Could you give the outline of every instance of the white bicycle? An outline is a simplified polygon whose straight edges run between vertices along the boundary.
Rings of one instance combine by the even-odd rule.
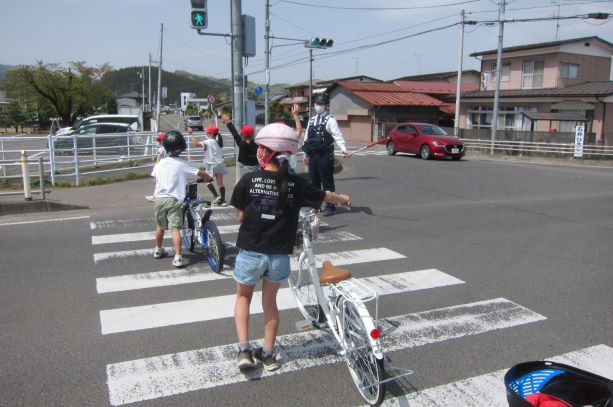
[[[329,329],[341,348],[340,354],[345,359],[352,378],[360,394],[369,405],[378,406],[384,401],[386,383],[411,374],[411,371],[395,368],[390,368],[401,373],[390,378],[386,367],[387,360],[381,342],[381,330],[376,324],[378,312],[378,295],[366,285],[351,277],[351,272],[334,266],[328,261],[323,261],[322,266],[323,272],[319,274],[316,264],[312,243],[318,235],[319,219],[314,209],[306,210],[300,211],[299,234],[296,246],[302,245],[298,260],[298,267],[290,273],[289,284],[296,299],[299,309],[305,318],[314,326],[321,329]],[[375,320],[371,315],[365,304],[373,300],[375,305]]]

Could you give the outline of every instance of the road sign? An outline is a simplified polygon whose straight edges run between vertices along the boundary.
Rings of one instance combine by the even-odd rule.
[[[585,128],[584,126],[576,126],[575,135],[575,142],[574,157],[582,157],[583,155],[583,147],[585,132],[584,134]]]
[[[260,95],[262,94],[263,90],[261,86],[256,86],[254,90],[255,94],[259,96]]]
[[[208,100],[211,105],[214,104],[215,100],[215,96],[211,94],[210,96],[209,94],[207,98]]]

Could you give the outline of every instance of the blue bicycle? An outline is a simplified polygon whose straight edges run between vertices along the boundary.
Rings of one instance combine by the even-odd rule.
[[[221,239],[219,231],[215,223],[210,219],[212,214],[211,203],[207,201],[200,201],[197,196],[197,183],[203,182],[200,178],[197,182],[189,183],[186,188],[186,196],[184,201],[183,220],[183,228],[181,232],[184,247],[194,253],[196,244],[202,249],[213,272],[220,273],[223,268],[225,256],[225,248]]]

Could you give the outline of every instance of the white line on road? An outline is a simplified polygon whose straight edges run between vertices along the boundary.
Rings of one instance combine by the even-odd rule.
[[[101,331],[103,335],[138,330],[155,328],[232,317],[236,295],[231,295],[205,298],[114,309],[100,311]],[[371,277],[359,280],[368,285],[381,296],[464,283],[462,281],[435,269],[417,271],[400,273],[386,276]],[[276,299],[279,310],[283,310],[296,308],[296,302],[290,288],[281,288]],[[261,291],[256,291],[252,300],[250,312],[253,315],[263,312],[261,305]]]
[[[226,345],[111,364],[107,365],[107,380],[111,405],[115,406],[135,402],[252,380],[342,361],[341,357],[337,356],[338,346],[328,335],[323,335],[318,330],[281,336],[277,338],[280,350],[281,370],[270,372],[260,369],[245,375],[236,368],[236,344]],[[494,299],[394,317],[385,319],[386,324],[397,327],[385,340],[387,352],[405,349],[534,322],[547,318],[503,298]]]
[[[88,216],[80,216],[76,217],[58,218],[52,219],[38,220],[30,221],[26,221],[7,223],[0,223],[0,226],[19,225],[28,224],[32,224],[50,222],[66,221],[73,220],[86,219],[90,217]]]
[[[400,397],[387,400],[381,405],[388,407],[399,407],[403,406],[420,407],[446,407],[469,406],[507,406],[504,376],[509,368],[443,385],[427,389]],[[576,367],[608,378],[613,379],[613,348],[605,345],[598,345],[582,349],[546,359]]]
[[[221,274],[215,274],[207,267],[204,268],[195,266],[184,269],[124,275],[98,278],[96,280],[98,293],[105,293],[157,287],[185,284],[228,278],[232,278],[232,271],[228,270],[224,270]],[[315,260],[320,266],[323,259],[336,258],[335,265],[344,265],[359,262],[370,261],[366,258],[372,252],[368,252],[361,255],[355,252],[353,257],[343,256],[333,253],[321,255]],[[292,261],[292,268],[296,269],[297,265],[297,261]],[[370,262],[383,258],[380,254]],[[151,249],[144,249],[148,255],[151,255]]]

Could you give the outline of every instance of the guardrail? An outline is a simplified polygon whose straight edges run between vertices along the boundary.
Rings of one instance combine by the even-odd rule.
[[[25,182],[25,174],[31,174],[32,159],[38,160],[40,168],[38,172],[44,186],[44,179],[48,178],[52,185],[56,185],[57,181],[63,178],[73,179],[78,187],[84,175],[89,175],[125,171],[132,171],[136,168],[148,168],[153,167],[158,147],[154,141],[156,132],[138,132],[138,133],[58,136],[24,136],[0,137],[0,180],[20,179],[24,180],[24,189],[30,182]],[[181,156],[189,161],[203,161],[204,150],[194,147],[188,142],[186,151]],[[230,134],[226,132],[221,135],[229,141],[224,149],[224,158],[234,157],[234,143]],[[204,132],[195,132],[196,136],[202,139]],[[136,163],[135,166],[120,165],[127,162]],[[24,156],[25,153],[27,165],[23,166],[22,160]],[[22,194],[11,192],[4,194]]]
[[[485,139],[462,139],[466,148],[474,149],[485,152],[493,151],[498,152],[503,152],[509,155],[535,155],[559,158],[573,158],[575,151],[575,145],[568,143],[553,143],[537,142],[515,141],[506,141],[502,140],[493,142]],[[589,145],[583,145],[582,157],[588,159],[595,159],[602,158],[613,159],[613,146]]]

